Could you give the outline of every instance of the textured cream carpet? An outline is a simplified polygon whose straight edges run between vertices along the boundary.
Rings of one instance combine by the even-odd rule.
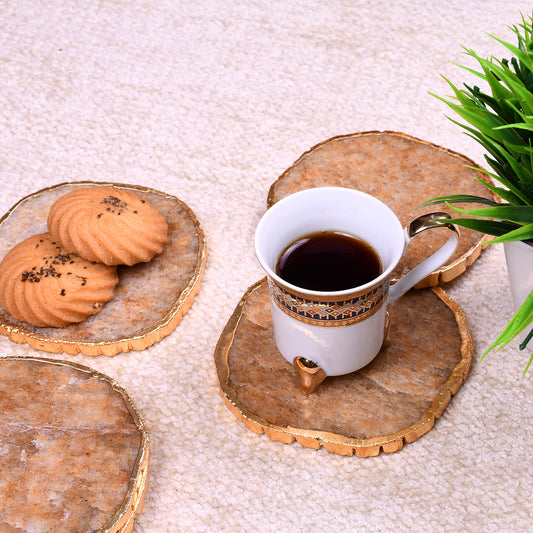
[[[427,91],[448,94],[441,73],[460,83],[467,75],[450,62],[466,60],[460,45],[468,45],[484,56],[503,51],[485,32],[511,38],[505,25],[517,23],[532,3],[518,0],[383,1],[344,0],[318,1],[141,0],[92,2],[85,0],[1,1],[0,6],[0,208],[2,214],[28,192],[65,181],[100,180],[147,185],[179,197],[194,210],[206,233],[210,253],[202,289],[195,303],[173,334],[147,350],[109,358],[69,357],[110,375],[127,389],[148,425],[152,446],[151,480],[145,508],[136,523],[135,532],[226,532],[373,531],[456,532],[533,531],[532,490],[533,369],[521,380],[526,357],[514,346],[479,362],[479,358],[511,314],[510,295],[502,249],[489,249],[448,291],[466,313],[476,344],[471,374],[433,430],[397,453],[365,459],[349,458],[272,441],[249,431],[223,407],[212,355],[221,331],[246,288],[263,276],[252,247],[254,227],[264,210],[269,185],[308,148],[333,136],[367,130],[398,130],[463,153],[482,164],[482,151],[443,115],[449,111]],[[70,358],[37,352],[1,337],[0,354]]]

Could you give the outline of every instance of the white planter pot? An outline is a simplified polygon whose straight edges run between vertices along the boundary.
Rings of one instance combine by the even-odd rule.
[[[529,294],[533,289],[533,246],[522,242],[512,242],[508,243],[504,243],[504,248],[513,301],[515,311],[519,308]],[[519,337],[521,343],[532,328],[526,328]],[[533,349],[533,338],[528,344],[527,349]]]

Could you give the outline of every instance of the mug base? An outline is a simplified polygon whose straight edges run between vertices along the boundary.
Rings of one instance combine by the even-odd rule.
[[[292,365],[295,359],[301,357],[322,368],[326,376],[338,376],[352,373],[364,367],[372,361],[379,353],[383,344],[387,318],[387,306],[383,305],[378,311],[366,320],[349,326],[338,327],[319,327],[304,323],[294,319],[283,312],[275,303],[271,301],[271,308],[274,336],[277,348],[286,361]]]

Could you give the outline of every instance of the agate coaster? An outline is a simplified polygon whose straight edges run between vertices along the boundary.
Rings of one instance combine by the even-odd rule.
[[[0,219],[0,257],[4,256],[15,244],[33,235],[47,231],[46,221],[50,207],[59,197],[76,188],[91,186],[110,186],[121,189],[130,190],[157,207],[166,218],[169,225],[169,242],[161,253],[149,262],[130,266],[119,266],[118,271],[120,281],[116,288],[114,298],[106,304],[101,312],[78,324],[73,324],[64,328],[40,328],[18,321],[0,308],[0,332],[16,343],[27,343],[35,349],[54,353],[58,353],[113,356],[118,353],[144,349],[172,333],[193,302],[200,288],[207,257],[206,243],[203,229],[191,209],[176,197],[148,188],[130,185],[88,182],[75,182],[62,184],[38,191],[22,199]]]
[[[128,533],[133,531],[134,521],[142,509],[148,483],[150,448],[145,426],[127,393],[114,380],[88,367],[64,361],[29,357],[1,357],[0,362],[0,501],[0,531],[52,532],[89,532],[98,531]]]
[[[391,208],[405,227],[416,217],[429,212],[442,211],[458,216],[454,211],[443,205],[421,208],[421,204],[432,197],[460,193],[487,197],[487,190],[476,178],[489,179],[483,173],[472,168],[478,166],[467,157],[402,133],[370,131],[331,138],[315,146],[305,153],[272,184],[267,201],[267,208],[287,195],[308,188],[324,186],[336,186],[354,188],[375,196]],[[490,238],[470,230],[461,227],[461,237],[456,251],[444,265],[418,284],[417,288],[435,286],[453,279],[461,274],[479,257],[483,244]],[[444,244],[447,238],[446,232],[431,231],[422,233],[410,244],[407,253],[393,273],[393,278],[399,278]]]
[[[375,359],[363,369],[345,376],[328,377],[314,393],[307,395],[300,391],[294,369],[280,354],[274,342],[267,283],[264,278],[248,289],[222,332],[215,351],[215,362],[222,397],[231,413],[249,429],[260,434],[265,433],[271,440],[289,444],[296,441],[305,447],[318,449],[322,446],[331,453],[361,457],[376,456],[382,450],[387,453],[395,452],[424,435],[432,428],[468,375],[473,351],[473,341],[463,312],[439,287],[407,292],[396,304],[391,313],[390,345],[383,348]]]

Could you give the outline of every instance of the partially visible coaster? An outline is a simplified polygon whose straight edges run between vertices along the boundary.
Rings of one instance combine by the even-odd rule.
[[[142,509],[148,484],[150,451],[149,440],[145,425],[126,392],[114,380],[88,367],[64,361],[27,357],[0,357],[0,530],[11,532],[92,532],[97,531],[129,533],[133,530],[134,521]]]
[[[463,312],[440,287],[407,292],[396,304],[391,313],[390,345],[382,349],[376,358],[364,368],[349,375],[326,378],[316,391],[308,395],[300,391],[294,369],[280,354],[274,341],[267,283],[265,278],[248,289],[222,332],[215,351],[215,362],[222,396],[228,409],[250,430],[267,435],[272,440],[290,444],[296,440],[303,446],[318,449],[322,446],[331,453],[364,457],[397,451],[419,438],[432,428],[468,375],[473,351],[473,341]]]
[[[27,343],[36,349],[54,353],[65,352],[72,355],[80,352],[86,355],[111,355],[132,350],[141,350],[157,342],[172,332],[190,307],[199,291],[207,258],[206,242],[203,230],[192,210],[177,198],[149,188],[129,185],[88,182],[75,182],[62,184],[39,191],[24,198],[8,211],[0,221],[0,259],[15,245],[33,235],[47,231],[46,222],[49,210],[55,200],[73,189],[90,186],[111,186],[116,188],[130,190],[157,207],[166,218],[169,225],[169,242],[161,253],[149,262],[130,266],[119,266],[118,271],[120,282],[116,289],[114,298],[106,304],[101,312],[78,324],[73,324],[64,328],[39,328],[16,320],[0,307],[0,332],[8,336],[14,342]]]
[[[435,211],[455,212],[442,205],[419,209],[422,203],[432,197],[450,194],[469,194],[486,197],[488,191],[475,177],[488,178],[481,173],[468,167],[479,167],[474,162],[462,155],[401,133],[372,131],[335,137],[317,145],[304,154],[274,182],[270,189],[267,201],[267,208],[285,196],[304,189],[323,186],[338,186],[357,189],[372,195],[384,202],[395,212],[404,227],[417,216]],[[460,228],[461,236],[457,249],[448,262],[420,283],[417,288],[433,286],[450,281],[464,272],[480,255],[483,243],[489,238],[466,228]],[[406,255],[395,270],[393,277],[400,277],[444,244],[448,236],[446,231],[427,231],[416,237],[409,246]]]

